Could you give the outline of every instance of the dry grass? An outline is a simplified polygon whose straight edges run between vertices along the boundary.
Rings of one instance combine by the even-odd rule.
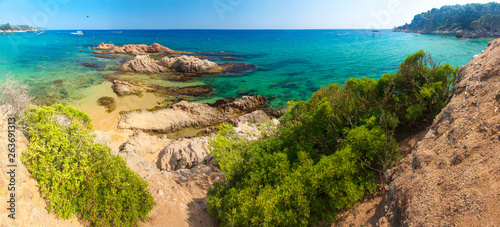
[[[34,98],[28,94],[29,89],[27,84],[23,84],[16,80],[14,80],[14,77],[10,75],[6,75],[6,80],[0,83],[0,113],[10,116],[17,116],[22,113],[22,112],[31,102]]]

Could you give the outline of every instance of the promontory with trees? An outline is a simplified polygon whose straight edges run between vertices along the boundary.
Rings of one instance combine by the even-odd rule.
[[[28,25],[11,25],[8,23],[0,25],[0,32],[23,32],[30,31],[45,30],[42,28],[36,27],[32,27]]]
[[[426,12],[416,15],[410,24],[406,24],[395,28],[392,31],[399,32],[430,33],[437,34],[454,34],[458,38],[495,38],[500,37],[500,3],[491,2],[486,4],[478,4],[478,3],[462,5],[452,5],[444,6],[439,9],[435,8]]]

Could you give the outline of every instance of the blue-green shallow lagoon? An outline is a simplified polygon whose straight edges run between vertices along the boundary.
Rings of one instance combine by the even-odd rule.
[[[341,83],[351,77],[367,77],[376,79],[385,73],[393,73],[397,71],[398,66],[407,56],[421,49],[429,53],[439,62],[443,64],[448,63],[455,67],[464,65],[485,48],[491,39],[462,40],[451,37],[442,39],[440,35],[417,35],[409,33],[394,33],[389,30],[383,30],[374,37],[369,30],[108,30],[84,30],[82,36],[72,35],[70,31],[48,31],[38,35],[33,32],[0,35],[0,75],[10,74],[29,84],[33,95],[48,102],[69,102],[84,98],[79,89],[97,85],[104,81],[100,74],[111,73],[126,59],[108,59],[96,58],[87,47],[96,45],[102,42],[118,45],[159,43],[172,49],[195,52],[205,51],[214,53],[199,53],[214,56],[233,56],[238,58],[233,60],[210,59],[219,63],[231,63],[242,62],[256,65],[257,69],[247,73],[232,75],[213,75],[195,78],[195,84],[208,84],[214,88],[215,94],[198,101],[213,101],[217,99],[229,97],[239,97],[238,91],[246,89],[256,94],[262,94],[270,100],[270,106],[283,108],[288,100],[306,100],[319,88],[330,83]],[[166,84],[172,86],[186,86],[194,83],[177,82]],[[99,68],[91,68],[81,65],[85,62],[95,64]],[[62,84],[52,83],[59,79],[64,80]]]

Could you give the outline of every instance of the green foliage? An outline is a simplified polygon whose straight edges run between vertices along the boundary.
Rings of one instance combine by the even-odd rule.
[[[13,27],[8,23],[6,24],[4,24],[0,25],[0,30],[13,30]]]
[[[489,31],[495,32],[499,31],[500,4],[493,2],[485,4],[478,4],[478,3],[462,5],[452,5],[444,6],[439,9],[435,8],[427,12],[416,15],[410,24],[403,25],[395,29],[418,31],[423,31],[427,33],[433,31],[439,30],[442,31],[458,29],[471,31],[472,30],[483,28]]]
[[[148,183],[127,167],[126,163],[121,157],[112,155],[109,147],[95,142],[92,133],[91,119],[84,113],[71,107],[67,107],[58,104],[47,107],[30,106],[25,112],[22,121],[26,131],[26,135],[30,142],[30,148],[24,152],[22,158],[23,164],[27,167],[32,177],[36,179],[40,188],[41,195],[46,199],[48,211],[56,214],[63,218],[69,218],[76,214],[79,218],[90,221],[92,226],[131,226],[136,224],[139,219],[146,220],[148,214],[155,204],[153,198],[147,189]]]
[[[455,81],[458,70],[458,67],[454,68],[447,64],[438,66],[429,55],[427,55],[421,50],[405,59],[401,65],[397,73],[393,75],[387,74],[382,77],[379,81],[379,89],[385,91],[386,110],[395,114],[402,125],[407,126],[413,125],[420,121],[429,120],[439,113],[440,110],[446,106],[446,99]]]
[[[208,193],[207,200],[209,213],[221,221],[222,226],[308,226],[320,223],[328,224],[334,221],[338,212],[353,205],[364,196],[366,192],[373,193],[376,189],[375,176],[382,173],[392,166],[401,158],[394,135],[395,130],[408,127],[418,127],[422,121],[431,120],[444,107],[458,69],[446,65],[440,66],[434,63],[422,50],[407,57],[402,63],[397,73],[383,75],[378,81],[366,78],[347,80],[344,85],[332,84],[319,90],[308,101],[288,103],[288,110],[282,118],[280,126],[268,137],[252,142],[236,135],[232,126],[223,125],[220,133],[211,141],[213,156],[227,177],[226,183],[217,183]]]

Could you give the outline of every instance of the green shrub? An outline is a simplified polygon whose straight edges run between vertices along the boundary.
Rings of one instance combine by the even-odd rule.
[[[25,112],[22,122],[26,130],[26,135],[30,142],[30,147],[24,152],[22,160],[33,178],[37,180],[41,194],[47,200],[47,210],[63,218],[68,218],[75,215],[84,220],[88,220],[92,226],[134,226],[139,219],[146,220],[148,214],[155,204],[152,196],[147,189],[148,183],[127,167],[126,163],[121,157],[112,155],[110,148],[94,141],[92,134],[91,119],[84,113],[73,108],[57,104],[47,107],[30,106]]]
[[[400,158],[394,132],[402,127],[418,127],[420,122],[432,118],[444,107],[458,69],[448,65],[440,66],[434,63],[422,50],[404,60],[396,74],[385,74],[378,80],[364,78],[347,80],[344,85],[334,84],[321,88],[308,101],[288,103],[288,112],[282,117],[280,126],[267,137],[254,142],[250,142],[234,134],[231,126],[223,126],[221,132],[212,141],[212,154],[227,177],[227,181],[223,183],[216,183],[207,196],[209,214],[221,221],[222,226],[308,226],[320,223],[328,224],[334,221],[338,212],[353,205],[364,196],[366,192],[372,193],[376,191],[375,177],[394,165]]]

